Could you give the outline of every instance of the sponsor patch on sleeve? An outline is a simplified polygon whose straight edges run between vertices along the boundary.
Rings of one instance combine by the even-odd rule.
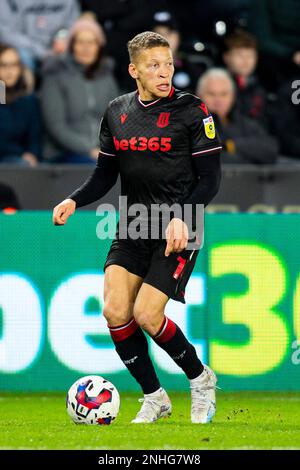
[[[207,118],[203,119],[204,129],[206,137],[210,139],[214,139],[216,135],[214,121],[211,115]]]

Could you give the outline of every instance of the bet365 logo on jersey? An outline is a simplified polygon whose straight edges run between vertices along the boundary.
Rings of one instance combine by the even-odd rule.
[[[158,151],[166,152],[172,149],[171,141],[171,137],[153,137],[149,138],[143,137],[132,137],[129,139],[123,139],[119,140],[114,136],[113,138],[115,147],[117,151],[122,150],[144,151],[149,150],[154,152]]]
[[[216,135],[214,121],[211,115],[207,118],[203,119],[204,129],[206,137],[210,139],[214,139]]]

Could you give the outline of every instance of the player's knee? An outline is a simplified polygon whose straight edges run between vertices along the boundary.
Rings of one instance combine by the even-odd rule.
[[[120,302],[109,300],[107,300],[104,305],[103,311],[103,315],[107,321],[107,323],[111,326],[116,326],[124,324],[129,320],[132,315],[131,315],[129,310],[130,310],[128,305],[121,304]]]
[[[148,308],[146,307],[142,308],[144,307],[135,306],[133,312],[134,317],[139,326],[153,337],[156,334],[159,329],[160,325],[162,322],[160,318],[160,315],[156,315],[155,312],[149,312]]]

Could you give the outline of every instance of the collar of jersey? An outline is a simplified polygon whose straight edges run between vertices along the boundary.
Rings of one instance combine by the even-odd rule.
[[[164,98],[159,98],[156,100],[149,102],[151,103],[145,104],[144,104],[140,98],[140,96],[138,90],[136,90],[136,96],[137,100],[141,107],[146,108],[150,107],[163,100],[166,100],[171,98],[174,93],[175,90],[173,86],[172,85],[170,92],[168,96]]]

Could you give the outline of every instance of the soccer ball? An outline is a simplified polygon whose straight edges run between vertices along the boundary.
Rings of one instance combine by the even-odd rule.
[[[118,391],[112,383],[99,376],[90,375],[81,378],[74,383],[68,391],[66,403],[67,411],[72,420],[77,424],[108,425],[116,418],[119,410],[120,403],[120,399]]]

